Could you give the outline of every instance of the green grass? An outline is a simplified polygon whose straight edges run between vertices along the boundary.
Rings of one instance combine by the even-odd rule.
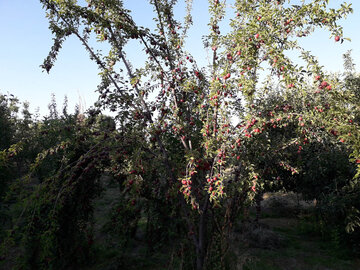
[[[261,260],[253,262],[244,265],[243,270],[278,270],[282,270],[282,269],[275,265],[274,265],[271,263]]]
[[[311,212],[304,218],[298,217],[293,210],[285,214],[283,213],[287,211],[263,211],[261,223],[268,220],[273,231],[281,235],[284,239],[284,244],[281,248],[269,250],[270,249],[254,248],[245,250],[248,254],[246,262],[242,269],[247,270],[348,270],[360,270],[359,266],[351,256],[349,250],[343,247],[338,242],[335,233],[323,232],[322,227],[317,226]],[[97,264],[87,270],[112,270],[115,265],[118,269],[131,270],[135,269],[146,270],[155,270],[170,269],[167,265],[170,261],[171,253],[169,247],[161,248],[154,254],[149,255],[145,242],[134,240],[127,244],[127,250],[118,250],[116,247],[110,248],[99,247],[97,254]],[[237,245],[233,251],[233,256],[229,256],[229,265],[232,265],[229,270],[233,269],[241,263],[237,256],[241,256],[241,245]],[[116,192],[108,194],[97,203],[103,206],[109,205]],[[138,231],[143,233],[146,229],[146,217],[142,215],[138,222]],[[170,268],[177,269],[180,264],[180,258],[175,256]],[[100,211],[98,218],[98,222],[102,225],[105,213]],[[255,211],[251,211],[249,216],[253,219],[255,215]]]
[[[358,270],[358,269],[353,262],[340,259],[336,257],[330,257],[316,250],[308,249],[296,249],[292,247],[288,247],[280,250],[254,250],[252,254],[253,258],[244,265],[243,270],[266,270],[270,269],[277,270],[286,270],[290,269],[295,270],[313,270],[317,269],[346,270]]]
[[[281,235],[286,239],[285,244],[282,248],[274,250],[256,249],[252,250],[252,259],[242,268],[245,270],[258,270],[263,269],[286,270],[290,269],[295,270],[321,270],[325,269],[332,270],[359,270],[358,266],[352,258],[348,249],[340,246],[334,245],[330,234],[328,239],[324,240],[321,236],[310,230],[312,224],[306,224],[306,230],[302,230],[299,226],[279,227],[274,227],[273,230]],[[304,226],[304,224],[299,225]]]

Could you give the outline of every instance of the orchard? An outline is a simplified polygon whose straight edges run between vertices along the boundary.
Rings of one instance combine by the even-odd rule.
[[[342,220],[343,232],[359,240],[360,212],[359,189],[360,163],[360,110],[359,79],[353,68],[350,54],[345,57],[347,71],[343,77],[328,73],[311,53],[300,46],[300,39],[311,36],[316,29],[327,29],[331,41],[339,46],[347,40],[338,21],[352,12],[351,5],[338,3],[338,9],[330,9],[326,0],[299,1],[271,0],[236,0],[229,3],[219,0],[210,0],[208,4],[210,17],[208,33],[204,33],[204,49],[210,56],[209,66],[199,66],[195,52],[187,51],[187,37],[192,25],[192,0],[185,1],[187,13],[182,21],[176,20],[175,0],[150,0],[155,24],[154,30],[136,22],[120,0],[41,0],[55,42],[41,67],[50,73],[60,51],[69,36],[76,36],[100,70],[99,98],[94,107],[85,114],[54,116],[31,135],[19,138],[17,142],[0,149],[0,168],[10,168],[26,161],[28,170],[17,177],[5,171],[7,179],[19,178],[14,184],[9,180],[0,183],[9,187],[1,203],[5,205],[15,204],[19,213],[17,221],[7,221],[11,228],[2,236],[4,257],[9,256],[8,246],[21,246],[19,269],[83,269],[96,253],[94,230],[95,202],[107,188],[104,179],[110,179],[118,186],[116,201],[106,225],[118,250],[126,250],[142,223],[149,252],[172,242],[173,253],[181,258],[181,268],[170,259],[169,269],[234,269],[228,264],[229,239],[238,220],[265,192],[283,190],[301,193],[308,199],[317,199],[324,208],[338,207],[337,217]],[[141,67],[135,69],[127,56],[128,44],[139,44],[146,55]],[[109,46],[106,54],[93,47],[99,44]],[[323,210],[325,221],[333,222],[331,214]],[[109,109],[115,117],[106,117],[101,113]],[[299,58],[290,57],[289,51],[295,51]],[[305,66],[297,65],[300,58]],[[31,184],[35,177],[40,182]],[[127,258],[123,253],[118,259]]]

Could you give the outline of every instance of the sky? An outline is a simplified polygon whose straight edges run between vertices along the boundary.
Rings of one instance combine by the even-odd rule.
[[[74,37],[70,37],[64,44],[53,69],[48,74],[40,68],[52,45],[52,35],[48,27],[48,22],[45,16],[45,12],[38,0],[0,0],[0,23],[1,27],[0,44],[0,94],[12,93],[22,101],[28,101],[32,112],[39,108],[40,115],[44,116],[49,112],[47,107],[50,102],[52,92],[56,97],[59,109],[61,109],[65,94],[69,100],[69,109],[73,108],[79,103],[84,110],[93,104],[99,96],[95,91],[99,82],[97,65],[89,59],[88,54],[84,49],[79,41]],[[360,67],[360,0],[355,0],[345,1],[352,4],[355,13],[349,15],[347,19],[340,22],[344,29],[344,36],[351,38],[352,42],[335,43],[333,39],[329,39],[329,33],[318,31],[300,43],[317,56],[321,65],[325,66],[326,70],[334,72],[341,71],[343,66],[342,55],[352,48],[352,55],[357,66]],[[203,48],[201,36],[208,33],[208,23],[207,0],[193,0],[193,18],[194,24],[189,33],[189,39],[186,48],[191,51],[197,61],[206,64],[207,53]],[[125,7],[131,10],[133,18],[140,25],[153,26],[152,17],[153,17],[152,8],[147,4],[148,0],[124,0]],[[133,43],[128,48],[128,56],[133,63],[140,66],[143,53],[138,45]],[[175,9],[178,20],[185,14],[184,0],[180,0]],[[330,6],[335,8],[340,6],[343,0],[330,0]]]

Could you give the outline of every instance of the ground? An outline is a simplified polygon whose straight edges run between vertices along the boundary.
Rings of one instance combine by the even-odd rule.
[[[237,253],[240,258],[236,269],[243,270],[350,270],[360,270],[360,259],[353,256],[352,253],[339,243],[336,234],[336,230],[334,230],[334,234],[323,237],[315,233],[312,227],[312,223],[308,219],[312,208],[316,202],[307,202],[301,201],[295,194],[280,194],[271,195],[265,194],[265,199],[262,203],[263,209],[262,217],[259,221],[260,226],[256,230],[258,234],[245,240],[241,243],[245,244],[244,248],[239,247]],[[276,205],[276,209],[271,207]],[[252,243],[255,239],[256,243]]]
[[[277,193],[275,194],[265,194],[263,198],[261,217],[258,223],[254,222],[255,209],[251,209],[249,222],[239,222],[235,227],[235,232],[232,236],[232,249],[231,259],[235,263],[230,267],[235,270],[360,270],[360,259],[356,259],[352,254],[337,241],[336,234],[323,237],[314,232],[313,224],[308,220],[317,201],[306,202],[301,200],[301,196],[291,193]],[[168,265],[170,256],[168,248],[153,256],[147,257],[145,245],[140,241],[133,241],[132,246],[132,255],[128,260],[129,264],[122,269],[146,269],[151,270],[170,269]],[[104,221],[105,215],[104,207],[109,211],[114,202],[118,190],[114,187],[107,190],[101,200],[98,201],[98,209],[94,209],[99,230]],[[116,264],[116,250],[106,250],[100,258],[99,264],[91,268],[92,270],[103,269],[117,269],[110,266]],[[100,232],[97,240],[103,240]],[[141,227],[137,233],[141,235]]]

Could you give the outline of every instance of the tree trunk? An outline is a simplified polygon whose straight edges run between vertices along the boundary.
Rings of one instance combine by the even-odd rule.
[[[196,269],[198,270],[202,270],[204,265],[205,251],[206,247],[205,246],[205,242],[206,218],[205,213],[202,213],[200,217],[199,228],[198,244],[196,247],[196,257],[197,255],[196,262]]]
[[[203,209],[202,213],[200,215],[199,223],[198,240],[196,244],[196,270],[202,270],[204,266],[205,256],[207,248],[206,238],[207,230],[207,212],[209,205],[209,199],[207,196],[206,199]]]

